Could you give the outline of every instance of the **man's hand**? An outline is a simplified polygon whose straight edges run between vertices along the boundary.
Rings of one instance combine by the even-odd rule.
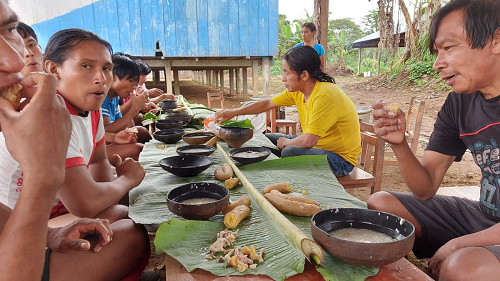
[[[130,94],[131,99],[130,102],[132,103],[131,106],[131,110],[133,110],[133,112],[139,113],[144,107],[148,101],[150,99],[149,98],[146,91],[143,89],[142,89],[138,91],[140,92],[135,93],[135,92]]]
[[[165,93],[160,89],[156,88],[152,88],[152,89],[147,90],[149,95],[149,97],[157,97]]]
[[[386,107],[389,103],[383,100],[377,100],[373,105],[373,113],[374,125],[375,133],[387,142],[391,144],[398,144],[402,143],[405,139],[406,122],[405,115],[400,108],[396,116],[393,111],[387,109]]]
[[[94,219],[84,218],[77,220],[71,224],[60,228],[49,229],[49,232],[47,238],[47,247],[57,252],[66,252],[69,250],[81,250],[85,251],[90,249],[91,245],[89,241],[83,238],[92,234],[96,234],[100,237],[94,248],[94,252],[98,252],[112,240],[113,232],[110,224],[107,219]]]
[[[145,171],[143,167],[141,166],[139,162],[133,160],[133,159],[128,158],[123,161],[123,162],[115,160],[115,164],[116,170],[118,177],[122,177],[122,176],[126,178],[130,181],[130,188],[132,188],[140,184],[143,179],[145,175]]]
[[[435,276],[439,276],[439,271],[440,273],[441,266],[445,259],[449,256],[455,251],[459,249],[458,242],[457,244],[457,239],[452,239],[445,244],[441,247],[439,249],[429,261],[429,268]]]
[[[279,137],[277,141],[277,147],[281,150],[283,150],[286,146],[286,141],[289,140],[283,137]]]
[[[0,120],[1,128],[5,136],[7,148],[12,156],[22,167],[25,177],[29,177],[32,181],[38,184],[33,187],[48,187],[55,191],[64,180],[65,170],[65,162],[72,126],[68,111],[61,96],[56,95],[57,79],[52,75],[41,73],[32,73],[23,78],[20,83],[23,87],[22,94],[31,102],[23,104],[24,108],[21,112],[16,112],[10,102],[0,97]]]
[[[143,108],[141,110],[142,113],[146,113],[151,112],[154,114],[156,114],[158,112],[158,108],[156,104],[152,102],[147,102]]]
[[[115,135],[114,140],[113,140],[115,144],[125,144],[136,143],[138,138],[137,134],[134,132],[128,132],[127,129],[126,129],[119,132]]]
[[[225,122],[231,119],[237,115],[237,113],[233,110],[220,110],[216,112],[214,116],[214,122],[218,124],[224,123]]]

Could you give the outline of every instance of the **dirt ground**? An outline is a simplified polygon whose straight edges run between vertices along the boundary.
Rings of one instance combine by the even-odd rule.
[[[429,90],[393,84],[382,84],[379,79],[344,77],[338,77],[339,73],[333,73],[337,83],[352,100],[356,105],[365,106],[371,106],[374,101],[381,99],[399,103],[406,113],[412,97],[425,101],[425,107],[417,156],[421,157],[432,131],[437,114],[449,92],[436,92],[429,86]],[[465,186],[478,185],[481,177],[480,171],[468,152],[461,162],[453,164],[443,180],[442,187],[453,186]],[[181,93],[191,102],[206,104],[206,93],[219,91],[217,89],[187,81],[181,81],[180,86]],[[401,177],[397,166],[383,166],[382,190],[409,192]],[[148,270],[156,270],[162,275],[163,281],[165,276],[164,265],[164,256],[154,254],[154,245],[152,244],[152,254]],[[242,94],[230,95],[227,88],[224,93],[225,100],[224,104],[225,108],[239,107],[244,100]],[[427,272],[427,259],[418,260],[411,252],[407,257],[410,261],[425,272]],[[285,89],[280,77],[272,78],[271,93],[278,93]],[[354,196],[364,201],[369,197],[369,188],[357,188],[354,192]],[[297,110],[292,107],[286,109],[286,119],[298,120]],[[252,89],[251,79],[247,88]],[[151,243],[154,238],[151,234]]]

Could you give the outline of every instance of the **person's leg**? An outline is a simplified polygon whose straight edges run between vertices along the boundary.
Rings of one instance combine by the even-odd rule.
[[[112,224],[113,236],[112,240],[108,245],[104,246],[100,252],[95,253],[91,250],[87,251],[71,251],[63,253],[52,252],[50,259],[50,281],[67,280],[81,281],[94,280],[96,281],[101,280],[106,281],[119,280],[123,279],[133,271],[142,272],[147,264],[137,268],[138,264],[148,258],[150,253],[149,238],[143,226],[134,224],[132,220],[121,220]],[[136,280],[140,278],[139,274]]]
[[[330,168],[336,177],[346,176],[354,167],[353,165],[344,159],[340,156],[332,152],[325,150],[317,148],[307,148],[295,146],[286,146],[281,152],[281,157],[288,157],[306,155],[327,155],[327,160]]]
[[[135,127],[138,131],[137,135],[138,137],[138,143],[144,143],[152,139],[150,134],[149,133],[148,129],[142,126],[135,126],[134,129]]]
[[[106,151],[108,159],[110,163],[114,163],[114,154],[118,154],[124,160],[127,158],[131,158],[137,161],[138,161],[139,155],[142,150],[144,145],[141,143],[133,143],[131,144],[115,144],[107,145],[106,147]]]
[[[439,278],[440,281],[467,281],[472,280],[491,281],[499,279],[500,265],[499,257],[492,251],[485,247],[469,247],[460,249],[454,252],[448,257],[446,258],[441,267]],[[500,248],[500,246],[491,246],[494,248]]]
[[[96,218],[107,219],[112,223],[113,223],[119,220],[128,218],[128,207],[124,205],[113,205],[107,208],[97,215]],[[73,222],[79,218],[70,213],[69,213],[48,220],[48,226],[53,228],[65,226]],[[128,195],[127,198],[128,200]]]
[[[290,135],[279,133],[266,133],[265,136],[275,145],[277,145],[277,140],[281,137],[287,138],[288,139],[292,139],[297,137],[297,135]]]
[[[136,115],[133,119],[135,126],[142,126],[142,123],[143,115],[140,113]]]

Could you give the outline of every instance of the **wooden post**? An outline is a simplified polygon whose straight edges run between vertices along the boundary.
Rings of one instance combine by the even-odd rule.
[[[236,68],[236,94],[240,94],[241,92],[241,68]]]
[[[215,83],[215,87],[216,89],[219,85],[219,70],[214,70],[215,80],[214,78]]]
[[[247,99],[248,95],[248,83],[247,79],[248,77],[247,68],[245,67],[242,68],[243,80],[243,98],[246,99]]]
[[[206,70],[202,70],[200,76],[201,74],[201,84],[203,85],[205,84],[206,76]]]
[[[165,63],[165,80],[167,93],[173,93],[172,84],[171,64],[171,62],[170,60],[166,60]]]
[[[361,61],[361,53],[362,49],[360,47],[359,49],[358,64],[358,68],[357,72],[358,74],[360,73]]]
[[[373,52],[372,65],[372,70],[376,69],[375,68],[377,56],[377,48],[373,48]]]
[[[220,71],[220,91],[222,91],[223,93],[224,89],[224,71],[222,68]]]
[[[258,73],[258,60],[256,59],[255,58],[252,62],[252,82],[253,92],[252,96],[255,97],[259,95],[258,78],[259,80]]]
[[[325,51],[327,51],[328,33],[328,26],[329,4],[329,0],[314,0],[314,23],[317,29],[316,34],[316,38],[318,43],[322,45]]]
[[[209,70],[205,70],[206,85],[209,86],[210,76],[210,72]]]
[[[380,69],[381,53],[381,48],[379,48],[378,55],[378,65],[377,72],[377,76],[379,76]]]
[[[230,89],[230,95],[233,95],[234,93],[234,69],[229,69],[229,73]]]
[[[174,74],[174,94],[176,95],[180,95],[179,77],[179,71],[176,69],[173,70]]]
[[[270,57],[263,57],[262,60],[263,81],[263,92],[264,96],[270,96]]]

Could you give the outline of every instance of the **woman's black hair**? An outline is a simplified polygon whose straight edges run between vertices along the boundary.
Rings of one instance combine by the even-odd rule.
[[[66,60],[66,56],[68,52],[76,48],[81,42],[86,41],[94,41],[99,43],[105,46],[109,51],[111,55],[113,52],[112,47],[107,41],[103,39],[93,32],[77,28],[70,28],[72,29],[67,29],[56,32],[49,40],[46,46],[44,56],[44,62],[50,60],[57,64],[62,64]]]
[[[500,1],[496,0],[452,0],[436,12],[433,17],[430,25],[429,38],[429,49],[432,53],[436,53],[435,46],[435,41],[437,34],[439,25],[443,18],[452,12],[459,10],[463,10],[463,24],[466,34],[467,40],[472,49],[479,48],[484,48],[489,40],[493,39],[496,31],[500,28]]]
[[[139,81],[140,75],[141,74],[138,66],[136,62],[128,55],[121,53],[117,53],[112,56],[113,68],[113,74],[117,76],[120,80],[124,79],[133,79]]]
[[[16,27],[16,28],[18,32],[24,40],[30,36],[38,43],[38,41],[37,36],[32,28],[26,24],[20,21]]]
[[[306,27],[312,32],[316,31],[316,25],[315,27],[314,23],[310,22],[307,22],[302,25],[302,28],[305,27]]]
[[[138,66],[140,71],[140,75],[149,75],[151,72],[152,71],[148,64],[141,60],[135,60]]]
[[[321,69],[321,61],[319,56],[316,50],[309,46],[300,46],[291,49],[284,54],[283,60],[286,60],[291,70],[299,76],[303,71],[307,71],[311,77],[315,78],[318,82],[326,82],[335,83],[335,79],[325,73]]]

